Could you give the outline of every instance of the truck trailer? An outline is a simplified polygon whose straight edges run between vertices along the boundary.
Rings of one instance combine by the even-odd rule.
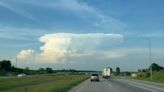
[[[110,67],[106,67],[108,68],[104,68],[102,71],[102,74],[103,78],[110,78],[111,76],[111,71]]]

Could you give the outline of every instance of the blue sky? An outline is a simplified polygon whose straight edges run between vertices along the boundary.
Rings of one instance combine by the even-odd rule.
[[[14,58],[18,57],[18,67],[25,67],[27,66],[31,68],[36,69],[40,67],[51,67],[55,69],[61,69],[65,68],[100,70],[105,67],[109,66],[113,68],[119,66],[123,70],[136,70],[140,68],[145,68],[149,66],[149,60],[148,39],[151,39],[152,47],[152,61],[164,66],[163,58],[162,54],[164,54],[164,20],[164,11],[163,0],[95,0],[30,0],[26,1],[18,0],[0,0],[0,5],[0,60],[7,59],[12,60],[12,63],[15,64]]]

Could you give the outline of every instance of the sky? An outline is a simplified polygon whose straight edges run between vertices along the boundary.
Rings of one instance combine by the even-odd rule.
[[[28,67],[31,69],[37,69],[41,67],[50,67],[54,69],[66,69],[89,70],[101,70],[105,67],[110,67],[114,69],[119,66],[122,71],[135,71],[139,69],[148,68],[150,64],[149,53],[149,42],[151,42],[152,57],[152,61],[164,67],[164,40],[164,11],[163,0],[38,0],[0,0],[0,60],[6,59],[11,60],[12,64],[15,66],[23,68]],[[17,65],[16,62],[16,57],[17,59]]]

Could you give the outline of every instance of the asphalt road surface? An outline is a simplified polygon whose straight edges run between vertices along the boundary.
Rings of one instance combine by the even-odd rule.
[[[88,80],[75,87],[68,92],[164,92],[164,84],[155,83],[151,82],[139,81],[135,80],[121,79],[100,79],[100,82],[90,82],[90,80]]]

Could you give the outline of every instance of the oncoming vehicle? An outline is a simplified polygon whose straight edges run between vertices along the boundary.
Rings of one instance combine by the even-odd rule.
[[[99,75],[97,74],[91,74],[90,82],[91,81],[99,81]]]

